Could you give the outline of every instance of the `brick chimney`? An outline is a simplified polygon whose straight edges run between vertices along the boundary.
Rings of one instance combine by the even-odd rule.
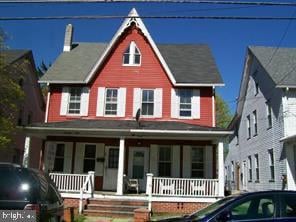
[[[64,44],[63,51],[65,52],[69,52],[72,48],[73,31],[73,27],[72,24],[68,24],[66,27],[65,35]]]

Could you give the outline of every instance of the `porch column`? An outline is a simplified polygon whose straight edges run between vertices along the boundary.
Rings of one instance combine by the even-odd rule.
[[[123,180],[124,166],[124,162],[125,144],[125,140],[124,138],[120,138],[119,155],[118,168],[117,185],[117,190],[116,195],[123,195]]]
[[[224,195],[224,168],[223,147],[223,142],[221,141],[219,141],[218,146],[218,195],[219,197],[223,197]]]
[[[30,149],[31,137],[28,137],[28,135],[25,139],[24,149],[23,160],[23,166],[25,167],[29,167],[29,159]]]

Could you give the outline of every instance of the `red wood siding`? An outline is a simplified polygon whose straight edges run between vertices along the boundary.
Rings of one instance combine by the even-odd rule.
[[[132,28],[131,31],[122,36],[120,40],[115,45],[108,58],[101,69],[97,71],[95,77],[90,85],[89,106],[89,115],[86,117],[72,117],[60,116],[61,88],[55,87],[51,88],[50,106],[49,107],[48,122],[69,120],[75,118],[102,119],[133,119],[133,92],[134,88],[163,88],[163,94],[162,117],[158,120],[172,120],[171,115],[171,91],[172,85],[168,77],[149,43],[143,35],[136,28]],[[126,110],[124,118],[104,117],[96,117],[98,87],[112,87],[117,88],[122,87],[126,88]],[[201,112],[200,119],[193,120],[191,119],[184,120],[172,119],[178,121],[207,126],[212,126],[212,87],[205,87],[200,89],[200,94],[201,98],[200,102]],[[122,56],[131,41],[135,42],[141,53],[141,66],[122,66]]]

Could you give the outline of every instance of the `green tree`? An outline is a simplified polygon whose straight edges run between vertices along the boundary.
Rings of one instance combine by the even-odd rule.
[[[216,94],[215,106],[216,108],[216,126],[218,127],[227,128],[227,127],[232,119],[232,116],[228,105],[223,99],[220,95]]]
[[[17,123],[16,119],[19,112],[19,107],[24,95],[22,90],[17,81],[14,77],[16,77],[12,73],[20,73],[17,67],[10,66],[6,63],[6,59],[3,52],[6,49],[5,44],[6,35],[0,28],[0,89],[0,144],[0,148],[9,147],[9,144],[12,143],[12,138],[16,131],[16,127]],[[11,73],[12,70],[15,71]]]

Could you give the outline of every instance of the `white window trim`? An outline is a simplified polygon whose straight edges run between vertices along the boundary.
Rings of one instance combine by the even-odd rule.
[[[139,49],[134,41],[131,41],[129,45],[125,50],[123,53],[122,61],[122,65],[125,66],[141,66],[142,59],[142,55]],[[130,49],[129,58],[129,64],[125,64],[124,62],[124,58],[125,52],[127,49],[128,48]],[[139,64],[135,64],[135,49],[137,49],[139,53],[140,57],[140,60]]]
[[[270,103],[268,101],[264,104],[266,104],[266,113],[267,125],[267,129],[268,129],[272,128],[273,124],[272,115],[272,111]],[[269,115],[270,117],[271,122],[269,125]]]
[[[258,121],[257,112],[255,109],[252,113],[253,119],[253,124],[254,130],[253,135],[254,137],[258,135]]]
[[[248,180],[250,183],[253,179],[252,164],[252,157],[250,156],[248,156]]]
[[[275,180],[275,167],[274,162],[275,164],[274,157],[274,153],[273,149],[270,149],[268,150],[269,162],[270,178],[270,180]],[[273,179],[271,176],[272,170],[271,172],[272,168],[273,166]]]

